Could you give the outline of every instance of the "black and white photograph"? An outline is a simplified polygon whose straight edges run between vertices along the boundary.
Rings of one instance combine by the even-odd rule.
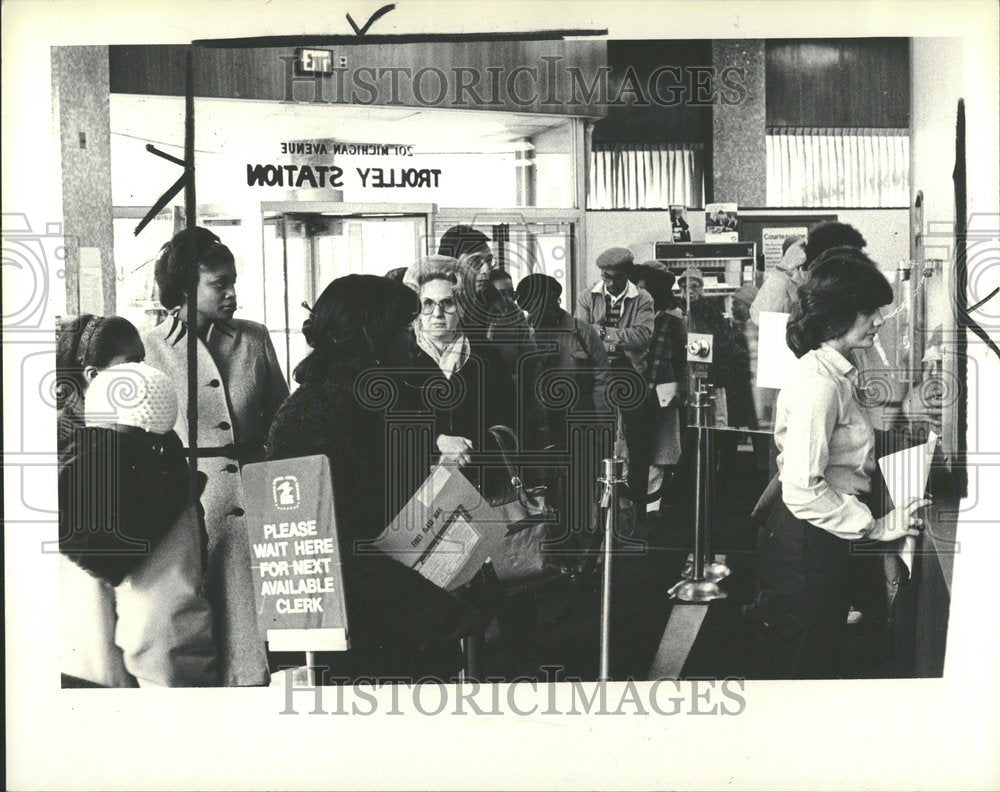
[[[993,789],[1000,785],[997,598],[989,571],[999,554],[996,393],[1000,380],[997,309],[1000,304],[1000,14],[993,3],[797,2],[240,2],[159,4],[16,0],[4,4],[3,289],[7,786],[12,789],[473,788]]]

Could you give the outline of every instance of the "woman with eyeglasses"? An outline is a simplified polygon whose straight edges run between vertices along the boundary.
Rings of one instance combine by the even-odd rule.
[[[400,401],[399,375],[409,371],[415,349],[411,324],[420,315],[417,297],[410,288],[384,277],[352,274],[332,281],[318,298],[303,331],[311,352],[293,371],[300,386],[281,406],[271,426],[267,446],[270,460],[322,454],[329,459],[351,639],[350,651],[318,655],[316,662],[328,672],[323,680],[391,677],[399,681],[432,677],[447,681],[460,666],[459,639],[480,627],[476,610],[368,544],[381,534],[426,475],[413,464],[397,444],[408,432],[398,432],[400,413],[408,409]],[[301,654],[271,653],[271,668],[301,663]]]
[[[467,333],[463,324],[465,308],[475,289],[475,273],[455,259],[444,256],[431,256],[420,260],[408,270],[404,282],[416,291],[420,302],[420,315],[414,326],[417,349],[412,374],[407,380],[416,411],[434,414],[434,444],[441,463],[463,467],[473,480],[479,479],[478,472],[471,469],[475,453],[491,448],[487,429],[498,424],[517,427],[515,388],[510,371],[499,349],[489,341]],[[483,482],[490,491],[503,478],[491,472]]]

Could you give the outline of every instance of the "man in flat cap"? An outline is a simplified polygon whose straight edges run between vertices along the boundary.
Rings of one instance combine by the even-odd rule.
[[[610,369],[627,369],[643,374],[646,364],[646,358],[653,334],[654,318],[654,302],[649,293],[628,280],[634,263],[631,251],[625,248],[615,247],[602,252],[595,261],[602,277],[590,291],[583,293],[579,298],[576,311],[576,318],[593,326],[605,344]],[[645,495],[648,464],[648,436],[651,428],[644,406],[647,400],[643,399],[637,408],[622,408],[621,421],[630,459],[629,468],[630,490]]]
[[[645,364],[644,359],[652,337],[654,314],[653,299],[648,293],[629,281],[629,277],[633,264],[633,255],[628,249],[618,247],[608,249],[599,255],[596,262],[602,278],[590,290],[579,297],[576,313],[577,318],[592,325],[604,342],[612,365],[626,361],[641,374]]]

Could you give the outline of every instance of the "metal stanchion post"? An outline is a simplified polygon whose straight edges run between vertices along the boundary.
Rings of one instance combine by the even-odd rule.
[[[718,582],[731,575],[731,570],[726,564],[716,560],[711,549],[711,543],[713,523],[712,514],[712,505],[714,501],[715,469],[714,436],[709,428],[705,434],[705,456],[706,464],[705,493],[704,564],[704,577],[708,580]]]
[[[690,579],[683,579],[671,589],[672,596],[683,602],[700,603],[727,597],[715,581],[707,579],[705,574],[706,548],[706,534],[707,526],[705,522],[706,502],[705,472],[708,461],[705,452],[705,440],[707,433],[707,417],[709,402],[707,391],[699,377],[696,381],[694,396],[695,421],[697,436],[695,463],[696,474],[695,487],[694,540],[692,571]]]
[[[307,670],[306,679],[307,679],[306,684],[309,686],[315,686],[316,684],[315,665],[316,667],[315,653],[312,651],[306,651],[306,666]]]
[[[624,460],[617,457],[603,459],[603,476],[598,480],[604,487],[600,506],[604,509],[604,542],[600,634],[600,665],[598,681],[610,681],[610,640],[612,593],[612,565],[614,541],[617,531],[618,511],[619,501],[618,486],[624,483]]]

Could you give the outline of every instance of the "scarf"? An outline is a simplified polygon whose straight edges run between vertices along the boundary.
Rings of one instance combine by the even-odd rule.
[[[460,370],[470,356],[471,352],[468,337],[463,333],[458,336],[440,351],[419,329],[416,333],[416,339],[418,346],[432,358],[438,366],[446,379],[450,379],[453,374]]]

